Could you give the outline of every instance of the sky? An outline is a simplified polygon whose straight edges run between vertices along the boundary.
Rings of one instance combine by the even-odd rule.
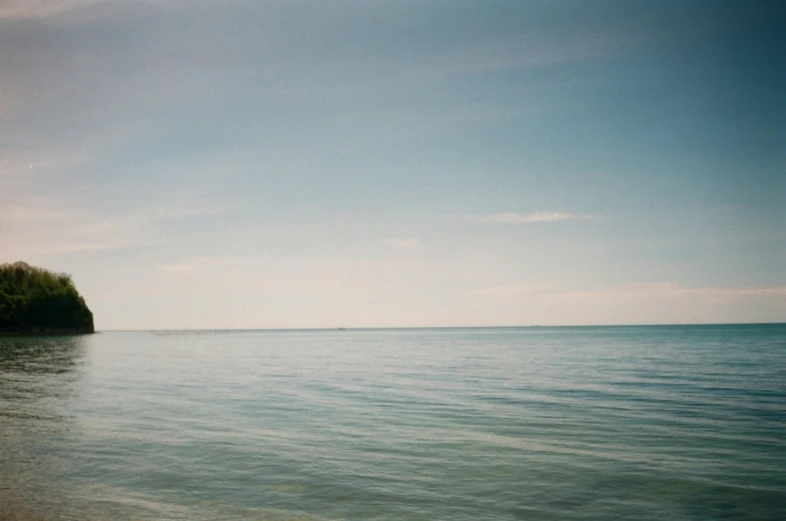
[[[71,275],[93,312],[98,330],[124,329],[493,326],[761,322],[786,322],[786,6],[776,1],[729,1],[301,0],[0,0],[0,262],[21,261]]]

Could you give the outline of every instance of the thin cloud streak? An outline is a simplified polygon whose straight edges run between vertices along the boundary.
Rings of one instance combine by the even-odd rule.
[[[97,3],[99,0],[10,0],[0,3],[0,20],[37,19],[53,17]]]
[[[467,290],[455,291],[456,295],[468,297],[481,297],[504,298],[525,296],[530,297],[535,296],[567,301],[592,301],[637,298],[679,298],[728,299],[746,297],[786,297],[786,286],[729,288],[725,287],[687,287],[680,284],[668,282],[656,282],[652,283],[635,283],[618,286],[585,290],[577,290],[561,289],[553,285],[545,284],[517,285],[507,285]]]
[[[385,246],[391,248],[399,248],[403,249],[414,248],[418,247],[421,244],[417,238],[389,238],[384,241]]]
[[[454,293],[459,296],[474,297],[515,297],[524,295],[541,294],[554,289],[552,285],[546,284],[535,284],[531,285],[507,285],[485,288],[469,290],[458,290]]]
[[[651,283],[636,283],[580,290],[546,285],[498,286],[454,292],[453,296],[460,307],[467,310],[466,316],[482,324],[496,323],[502,325],[523,325],[527,324],[560,325],[675,324],[733,322],[782,322],[786,312],[786,286],[779,285],[768,287],[691,287],[669,282]],[[485,311],[490,309],[497,310],[492,317]]]
[[[466,215],[462,217],[465,219],[478,222],[485,222],[501,224],[514,224],[539,223],[569,221],[575,221],[594,220],[598,217],[591,215],[583,215],[557,211],[541,211],[527,214],[522,214],[511,212],[507,212],[498,214],[482,215]]]
[[[146,206],[109,216],[99,212],[74,209],[54,198],[48,197],[29,197],[17,203],[6,203],[0,200],[0,246],[5,252],[21,257],[27,255],[54,255],[68,253],[113,250],[148,246],[168,243],[166,231],[170,226],[188,219],[222,214],[230,207],[226,204],[209,202],[191,201]]]
[[[196,271],[195,267],[191,265],[187,264],[167,264],[159,267],[159,271],[167,273],[195,273]]]
[[[643,297],[650,298],[678,298],[689,297],[705,299],[729,299],[743,297],[786,297],[786,286],[768,287],[727,288],[721,287],[686,287],[679,284],[664,282],[658,283],[643,283],[626,285],[621,287],[597,290],[565,292],[561,294],[563,298],[585,300],[639,298]]]

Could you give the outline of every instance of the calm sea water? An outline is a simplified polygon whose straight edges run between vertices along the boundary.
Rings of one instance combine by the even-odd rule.
[[[786,520],[786,325],[721,326],[295,331],[170,335],[136,332],[53,338],[0,338],[0,519],[62,520],[608,520]]]

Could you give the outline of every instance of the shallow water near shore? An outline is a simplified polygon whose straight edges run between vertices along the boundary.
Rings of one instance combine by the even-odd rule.
[[[643,520],[786,519],[786,325],[624,327],[203,332],[199,334],[107,333],[80,337],[0,338],[0,520],[417,520],[456,519],[479,520],[597,520],[617,518]]]

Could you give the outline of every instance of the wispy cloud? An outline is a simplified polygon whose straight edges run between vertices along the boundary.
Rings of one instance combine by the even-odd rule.
[[[5,0],[0,3],[0,20],[7,19],[16,19],[45,18],[55,16],[96,3],[99,0]]]
[[[218,215],[229,207],[220,203],[197,201],[183,201],[167,204],[150,205],[112,214],[87,209],[81,210],[52,197],[27,196],[17,202],[0,200],[0,247],[4,254],[20,258],[27,255],[53,255],[78,252],[113,250],[165,243],[169,240],[166,231],[174,222],[197,217]]]
[[[543,285],[519,285],[497,286],[452,292],[454,298],[473,313],[474,317],[484,316],[485,310],[494,309],[500,323],[519,324],[628,324],[742,322],[782,322],[786,316],[786,286],[742,287],[723,287],[713,286],[691,287],[671,282],[653,282],[628,284],[586,289],[574,289]]]
[[[524,295],[541,294],[553,289],[552,285],[544,284],[535,284],[531,285],[504,285],[478,289],[466,290],[459,290],[455,292],[458,295],[471,297],[476,296],[505,297],[515,297]]]
[[[389,238],[384,241],[385,246],[391,248],[415,248],[420,245],[420,241],[416,238]]]
[[[163,272],[170,273],[194,273],[196,270],[194,266],[189,264],[168,264],[159,266],[159,270]]]
[[[566,292],[561,294],[562,297],[570,299],[583,299],[587,300],[606,299],[648,298],[652,299],[675,298],[724,299],[730,299],[746,297],[786,297],[786,286],[730,288],[718,287],[686,287],[679,284],[666,282],[644,283],[631,284],[619,287],[595,290]]]
[[[561,289],[550,284],[506,285],[475,289],[455,291],[457,295],[472,297],[510,298],[523,296],[532,297],[545,297],[562,301],[587,302],[606,300],[647,299],[660,299],[685,298],[715,300],[751,297],[773,298],[786,297],[786,286],[729,288],[725,287],[687,287],[673,282],[655,282],[651,283],[635,283],[596,289],[580,290]]]
[[[523,214],[511,212],[497,214],[479,215],[464,215],[462,217],[468,220],[479,222],[487,222],[501,224],[544,223],[549,222],[571,221],[592,220],[596,219],[596,216],[590,215],[575,214],[566,212],[556,211],[541,211],[527,214]]]

